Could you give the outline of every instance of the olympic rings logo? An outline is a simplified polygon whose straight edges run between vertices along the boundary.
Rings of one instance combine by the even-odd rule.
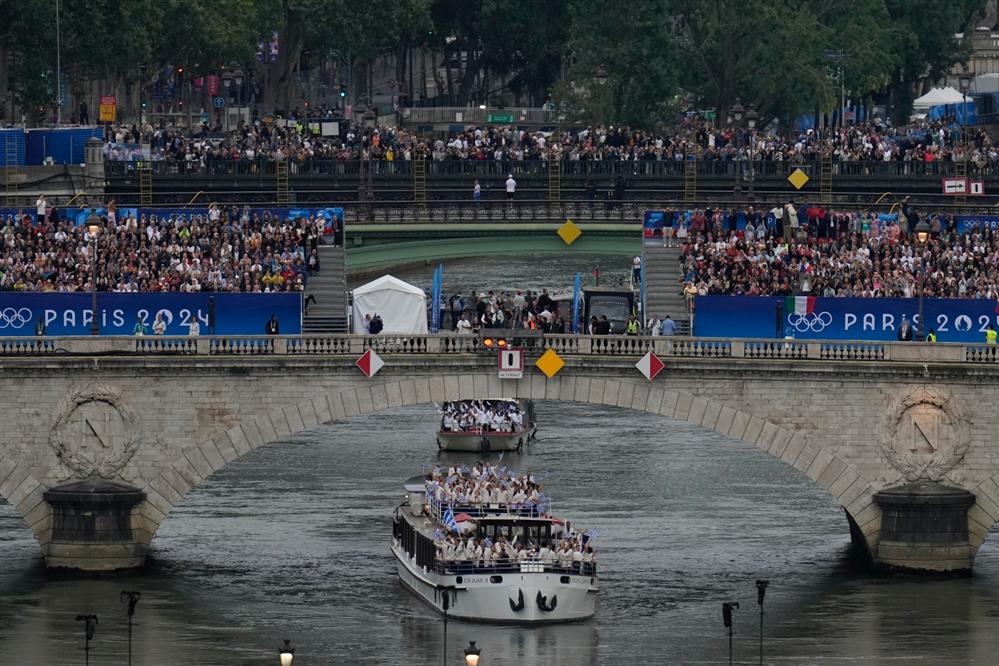
[[[811,331],[816,333],[820,332],[832,324],[833,316],[828,312],[822,312],[803,315],[799,315],[792,313],[787,316],[788,323],[798,332],[803,333]]]
[[[0,329],[9,328],[16,329],[20,329],[30,321],[32,317],[32,313],[30,309],[26,308],[17,309],[13,308],[0,309]]]

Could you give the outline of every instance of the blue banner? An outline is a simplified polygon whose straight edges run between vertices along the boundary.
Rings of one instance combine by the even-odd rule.
[[[266,323],[273,313],[278,319],[281,334],[301,334],[302,299],[300,294],[283,294],[149,292],[143,293],[98,293],[98,319],[101,335],[132,335],[139,320],[146,325],[146,334],[152,334],[154,320],[159,313],[166,324],[165,335],[188,335],[191,318],[198,318],[201,336],[211,334],[209,327],[210,298],[215,300],[215,333],[221,335],[263,335]],[[44,293],[0,292],[0,336],[33,336],[39,319],[45,322],[47,336],[89,335],[92,319],[92,295],[88,293]]]
[[[17,223],[23,223],[26,215],[32,224],[37,224],[35,206],[33,206],[29,208],[14,208],[8,207],[4,208],[0,208],[0,224],[5,223],[9,218]]]
[[[442,300],[443,272],[443,264],[439,264],[433,273],[431,295],[431,333],[438,333],[442,322],[444,307]]]
[[[991,229],[996,230],[999,226],[999,216],[993,215],[962,215],[955,218],[957,225],[957,229],[958,233],[965,233],[977,230]]]
[[[800,314],[782,297],[720,296],[698,296],[695,301],[694,334],[703,337],[765,338],[788,337],[799,339],[864,340],[890,341],[899,339],[899,330],[903,317],[907,318],[913,327],[914,340],[919,329],[919,298],[815,298],[810,311]],[[955,299],[927,298],[923,301],[928,330],[933,328],[939,342],[985,342],[985,333],[990,325],[999,329],[997,301],[980,299]]]

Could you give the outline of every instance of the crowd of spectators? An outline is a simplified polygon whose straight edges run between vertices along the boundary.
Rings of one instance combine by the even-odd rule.
[[[10,217],[0,222],[0,290],[73,292],[90,290],[95,265],[98,291],[130,292],[199,291],[268,293],[303,291],[309,274],[319,271],[318,250],[325,221],[317,218],[282,219],[247,207],[210,206],[207,214],[133,215],[117,215],[112,204],[101,219],[100,232],[92,237],[86,225],[75,225],[73,220],[59,218],[58,211],[40,218],[35,225]]]
[[[445,300],[443,296],[438,304],[440,326],[442,330],[447,328],[460,334],[472,333],[484,329],[540,330],[546,333],[562,333],[571,332],[571,312],[565,311],[567,307],[571,307],[571,300],[561,299],[556,302],[546,288],[539,293],[531,290],[497,291],[491,290],[467,296],[457,293]]]
[[[696,210],[689,221],[680,219],[677,230],[681,249],[683,292],[688,299],[707,294],[850,296],[871,298],[924,296],[999,299],[999,235],[987,224],[961,231],[952,215],[922,217],[905,204],[897,215],[848,212],[831,213],[816,205],[798,209],[790,204],[763,211]],[[915,230],[921,219],[928,228],[925,242],[920,242]],[[744,227],[737,228],[736,218],[745,219]]]
[[[441,424],[441,430],[451,432],[515,432],[523,429],[524,415],[517,400],[469,400],[467,401],[448,401],[443,404]]]
[[[420,136],[405,129],[392,127],[371,128],[345,123],[343,131],[334,136],[317,135],[306,120],[278,124],[258,121],[222,135],[205,130],[192,136],[170,127],[137,126],[113,128],[104,149],[108,160],[131,160],[149,158],[204,166],[213,161],[243,161],[251,163],[287,158],[293,163],[311,160],[346,160],[407,161],[421,157],[433,161],[464,160],[497,162],[560,159],[570,161],[681,161],[693,157],[707,161],[752,159],[779,162],[805,162],[827,153],[834,161],[901,162],[930,163],[937,161],[967,160],[979,166],[999,162],[999,149],[985,131],[973,128],[962,138],[962,129],[950,118],[918,121],[899,128],[878,119],[845,127],[780,133],[762,128],[751,133],[742,128],[721,128],[692,115],[670,130],[657,133],[627,127],[601,126],[530,130],[511,126],[472,126],[433,137]],[[143,155],[140,144],[148,144],[148,155]]]

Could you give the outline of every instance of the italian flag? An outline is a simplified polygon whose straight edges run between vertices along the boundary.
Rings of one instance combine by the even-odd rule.
[[[786,314],[806,315],[814,313],[816,297],[808,296],[798,296],[796,297],[786,297],[785,306]]]

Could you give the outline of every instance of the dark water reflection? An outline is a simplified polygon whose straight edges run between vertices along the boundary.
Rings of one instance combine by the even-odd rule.
[[[850,559],[846,521],[831,499],[796,472],[741,443],[682,424],[614,408],[542,403],[539,439],[522,457],[504,461],[545,476],[556,507],[581,525],[597,527],[602,590],[596,619],[576,625],[523,629],[450,622],[448,664],[462,664],[461,648],[473,639],[483,648],[482,665],[727,663],[727,644],[718,606],[727,598],[743,603],[736,615],[736,662],[758,663],[758,618],[753,580],[762,576],[773,581],[767,600],[767,662],[786,664],[994,664],[999,650],[996,622],[999,563],[991,538],[981,552],[972,578],[934,581],[871,576]],[[125,664],[125,614],[118,595],[122,589],[142,590],[134,636],[136,664],[275,664],[281,638],[290,637],[299,649],[296,664],[441,664],[441,620],[398,585],[388,547],[391,508],[401,499],[400,481],[439,459],[433,445],[434,408],[398,409],[319,428],[248,456],[210,479],[170,515],[155,539],[151,565],[141,572],[89,578],[45,572],[30,534],[9,506],[0,507],[0,664],[83,664],[82,627],[73,620],[77,613],[98,613],[101,620],[91,657],[93,664]]]

